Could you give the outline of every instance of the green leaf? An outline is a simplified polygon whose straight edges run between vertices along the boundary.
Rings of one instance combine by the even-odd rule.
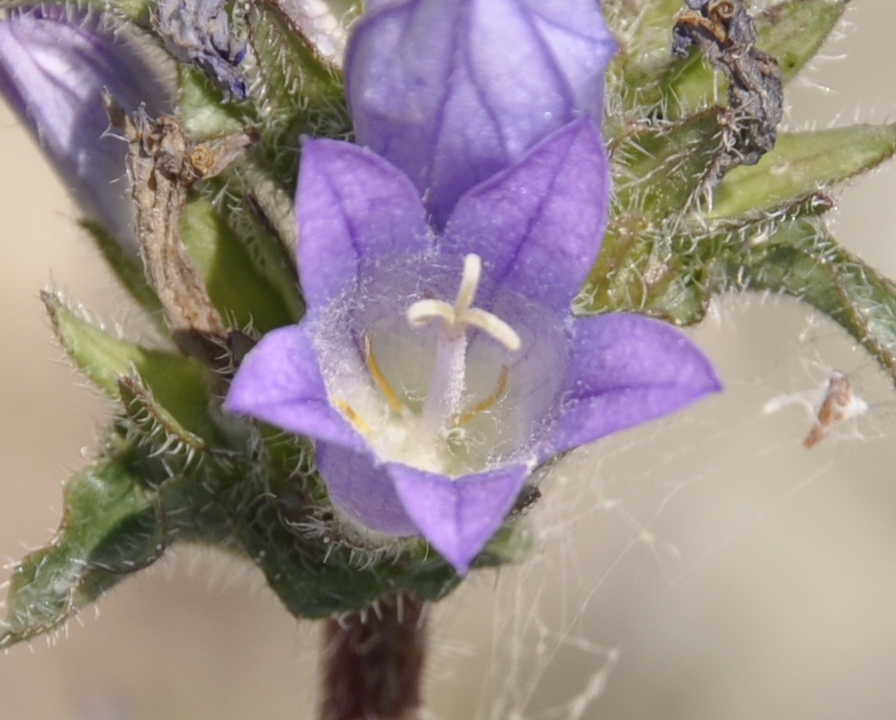
[[[713,207],[702,216],[708,222],[723,220],[741,221],[761,218],[807,201],[821,189],[872,168],[893,155],[896,150],[896,124],[879,126],[859,125],[818,131],[780,135],[774,150],[763,157],[757,165],[736,167],[726,174],[714,192]]]
[[[54,539],[45,547],[27,556],[13,571],[7,599],[7,616],[0,630],[0,648],[54,630],[79,610],[129,574],[154,562],[164,549],[164,536],[154,495],[131,474],[126,455],[115,459],[99,462],[75,475],[65,486],[62,524]]]
[[[726,259],[722,283],[718,289],[723,291],[737,279],[738,286],[754,290],[787,294],[813,306],[839,324],[867,350],[896,383],[896,285],[840,246],[829,234],[823,222],[815,219],[799,219],[782,226],[763,242],[747,244]]]
[[[180,220],[180,237],[190,257],[203,280],[213,302],[224,318],[232,319],[241,328],[252,325],[261,332],[298,322],[301,304],[298,297],[297,282],[284,258],[271,257],[272,253],[265,254],[250,254],[243,240],[272,243],[274,239],[236,233],[206,197],[194,195],[183,208]],[[278,279],[274,282],[269,281],[270,274]]]
[[[717,107],[678,123],[659,123],[651,125],[634,126],[611,146],[614,201],[625,212],[642,215],[649,219],[658,220],[682,211],[691,204],[709,178],[710,172],[718,155],[722,152],[720,119],[723,111]]]
[[[757,38],[755,46],[778,60],[786,83],[816,54],[844,12],[849,0],[787,0],[764,10],[755,19]],[[662,82],[664,102],[670,118],[679,118],[718,102],[727,92],[727,81],[722,73],[718,73],[706,62],[698,51],[694,50],[688,58],[675,60],[670,65]],[[672,25],[668,29],[670,39]]]
[[[218,430],[208,414],[210,398],[206,385],[206,370],[199,362],[175,353],[148,349],[113,336],[82,318],[67,306],[58,295],[44,292],[42,296],[59,340],[66,352],[80,370],[112,399],[120,400],[120,377],[138,377],[158,404],[182,427],[213,445],[220,442]]]
[[[639,119],[647,114],[646,110],[657,107],[663,95],[660,83],[664,70],[674,59],[671,52],[672,30],[676,15],[684,6],[682,0],[653,0],[641,3],[633,3],[628,0],[604,0],[601,5],[609,27],[620,41],[620,48],[609,64],[606,76],[608,107],[611,111],[605,115],[603,130],[605,137],[613,138],[625,128],[621,118],[630,111]]]
[[[577,313],[588,315],[609,312],[637,312],[659,318],[681,326],[694,324],[703,318],[709,301],[710,283],[714,262],[709,245],[681,236],[668,237],[669,227],[650,227],[643,219],[633,215],[620,215],[611,219],[597,261],[577,297],[574,306]]]
[[[757,47],[777,58],[782,71],[785,83],[792,79],[805,64],[815,56],[837,24],[851,0],[787,0],[764,10],[757,20]]]
[[[651,0],[647,2],[632,2],[628,0],[603,0],[601,7],[608,24],[616,36],[623,39],[620,58],[629,72],[645,73],[649,70],[655,71],[672,61],[671,47],[672,41],[672,28],[679,12],[685,9],[684,0]]]

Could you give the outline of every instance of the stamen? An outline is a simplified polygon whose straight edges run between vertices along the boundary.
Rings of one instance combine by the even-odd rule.
[[[489,396],[477,403],[454,419],[454,425],[457,427],[467,423],[478,414],[488,409],[497,403],[505,393],[508,373],[508,365],[502,365],[496,388]]]
[[[383,374],[376,360],[371,341],[369,335],[364,335],[364,350],[365,362],[372,377],[390,407],[394,412],[401,413],[406,410],[403,405]]]
[[[363,435],[369,440],[372,435],[371,428],[367,424],[354,410],[348,403],[340,398],[334,398],[333,402],[347,418],[357,431]]]

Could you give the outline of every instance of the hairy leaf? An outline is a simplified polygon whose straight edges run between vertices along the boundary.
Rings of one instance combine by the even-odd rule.
[[[722,180],[714,192],[712,208],[702,216],[706,221],[759,219],[802,203],[830,184],[842,181],[872,168],[893,155],[896,150],[896,125],[857,125],[811,132],[781,134],[774,150],[766,155],[757,165],[735,167]]]
[[[691,117],[679,123],[663,123],[645,126],[634,126],[611,146],[614,184],[614,199],[621,213],[639,214],[655,221],[685,210],[699,194],[704,183],[711,179],[713,166],[721,151],[721,109],[716,108]]]
[[[55,629],[80,609],[97,598],[125,576],[154,562],[164,549],[164,538],[154,494],[133,476],[126,457],[99,462],[75,475],[65,486],[63,519],[59,531],[47,546],[30,554],[14,569],[7,599],[7,616],[0,629],[0,649]]]
[[[810,219],[800,219],[783,226],[762,242],[747,245],[726,260],[723,288],[737,278],[740,286],[753,290],[784,293],[811,305],[838,323],[868,351],[896,383],[896,284],[841,247],[829,234],[823,222]]]

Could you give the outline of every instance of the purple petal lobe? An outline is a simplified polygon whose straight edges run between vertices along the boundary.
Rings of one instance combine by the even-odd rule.
[[[417,527],[408,516],[397,494],[392,478],[384,465],[376,465],[373,455],[368,451],[349,448],[324,442],[316,442],[318,468],[326,482],[330,498],[334,505],[351,519],[374,531],[394,536],[418,535]]]
[[[618,313],[575,320],[567,394],[563,401],[551,444],[538,454],[546,457],[589,442],[608,434],[674,411],[721,387],[713,368],[703,353],[680,332],[662,322],[631,314]]]
[[[474,557],[502,524],[520,491],[527,475],[527,468],[523,465],[510,465],[486,472],[469,475],[454,479],[392,462],[387,467],[405,509],[419,531],[459,573],[466,573]]]
[[[403,2],[375,2],[353,34],[346,57],[346,86],[358,140],[406,172],[424,195],[437,227],[443,225],[457,199],[469,188],[518,160],[529,147],[584,112],[598,120],[601,116],[603,69],[616,46],[593,0],[407,0]]]
[[[0,25],[0,89],[32,133],[39,141],[75,198],[90,216],[101,221],[112,234],[136,252],[136,240],[133,233],[133,213],[125,162],[127,144],[107,132],[109,122],[100,97],[104,85],[127,111],[133,111],[144,101],[149,113],[154,116],[170,109],[169,95],[162,81],[162,71],[149,64],[138,47],[112,28],[99,28],[96,21],[65,17],[35,11],[28,13],[12,12]]]
[[[352,447],[364,447],[363,440],[330,404],[316,355],[303,326],[287,326],[268,333],[246,357],[233,380],[224,403],[224,409],[232,413],[249,415],[292,432]]]
[[[417,192],[404,175],[379,157],[352,144],[323,139],[304,141],[296,202],[300,242],[298,252],[301,282],[306,299],[312,308],[326,305],[331,299],[354,286],[381,257],[416,252],[430,247],[431,237]]]
[[[586,117],[566,126],[537,146],[519,163],[472,190],[461,199],[450,219],[440,246],[443,252],[462,254],[475,251],[482,259],[485,272],[491,280],[509,287],[555,312],[567,313],[572,299],[591,268],[599,250],[607,209],[609,182],[607,161],[599,134]]]

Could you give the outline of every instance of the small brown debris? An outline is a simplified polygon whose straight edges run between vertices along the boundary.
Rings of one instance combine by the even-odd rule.
[[[863,401],[854,398],[851,384],[847,376],[840,373],[834,373],[830,378],[824,399],[818,411],[816,421],[803,443],[806,448],[811,448],[824,437],[836,426],[856,413],[856,404],[860,404],[862,408],[866,407]]]
[[[136,209],[136,231],[147,276],[162,301],[174,339],[183,352],[206,359],[220,353],[216,348],[223,342],[225,334],[223,323],[179,237],[180,218],[190,189],[196,181],[217,175],[236,159],[253,140],[251,134],[241,133],[224,139],[216,144],[191,145],[176,119],[164,115],[151,119],[142,106],[132,116],[125,113],[112,96],[105,91],[104,101],[111,123],[122,130],[130,146],[127,159]]]
[[[673,54],[686,57],[688,46],[695,44],[714,67],[724,72],[729,79],[728,100],[733,120],[727,132],[726,143],[728,147],[717,171],[719,177],[730,168],[742,164],[755,165],[763,155],[774,147],[777,135],[777,127],[783,116],[783,78],[777,59],[755,47],[756,35],[755,25],[741,0],[686,0],[689,9],[680,12],[673,29]]]

